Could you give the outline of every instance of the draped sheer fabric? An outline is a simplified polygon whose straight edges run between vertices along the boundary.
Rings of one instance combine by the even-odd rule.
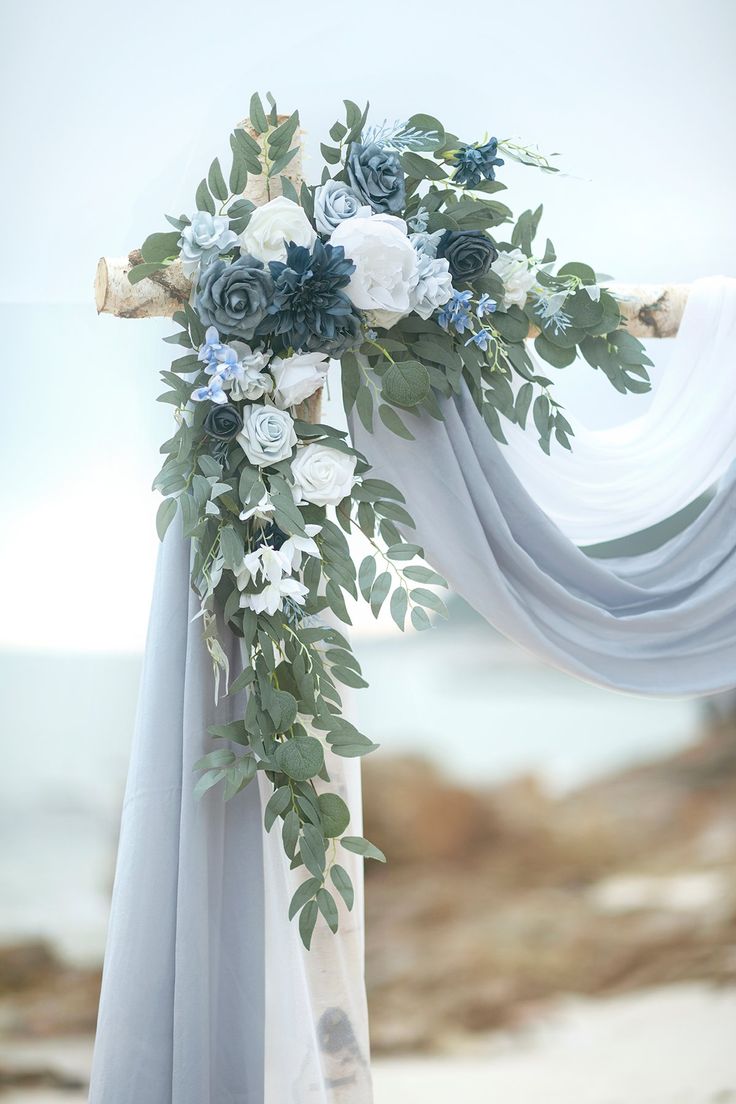
[[[262,812],[271,785],[252,785],[227,804],[215,789],[198,802],[193,796],[193,764],[212,747],[207,726],[242,716],[243,696],[227,697],[214,707],[212,670],[189,585],[190,544],[172,524],[160,552],[118,852],[90,1092],[90,1104],[371,1104],[367,1020],[363,978],[362,861],[346,852],[340,856],[357,890],[352,913],[340,906],[340,932],[335,937],[320,924],[308,954],[287,914],[291,893],[305,874],[289,870],[276,829],[264,837]],[[351,807],[351,832],[361,833],[359,761],[328,756],[333,787]],[[242,662],[236,637],[225,637],[232,669],[238,671]]]
[[[718,481],[736,458],[736,278],[712,277],[694,282],[666,370],[659,379],[646,414],[607,430],[590,430],[575,417],[574,411],[565,412],[574,430],[571,453],[554,445],[549,457],[538,446],[535,433],[504,423],[508,446],[503,455],[528,494],[575,544],[588,545],[610,541],[655,525],[681,510]],[[540,372],[547,375],[550,369],[540,362]]]

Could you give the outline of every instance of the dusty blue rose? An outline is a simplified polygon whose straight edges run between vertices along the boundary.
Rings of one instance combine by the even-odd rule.
[[[243,428],[243,420],[241,414],[235,406],[229,403],[222,405],[214,405],[208,413],[204,422],[204,429],[207,434],[219,440],[229,440],[235,437]]]
[[[387,151],[377,143],[372,143],[366,146],[353,142],[346,163],[346,168],[351,186],[358,196],[376,212],[387,213],[397,213],[404,209],[406,199],[404,176],[398,155],[394,152]]]
[[[476,230],[451,231],[447,230],[441,239],[437,251],[437,257],[447,259],[452,277],[460,281],[471,281],[487,274],[491,265],[497,258],[498,252],[494,244],[484,231]]]
[[[330,179],[323,185],[316,189],[314,208],[314,221],[319,232],[326,236],[330,235],[342,221],[354,217],[360,213],[371,214],[370,210],[349,186],[339,181]]]
[[[262,262],[245,253],[231,264],[219,259],[200,272],[195,295],[195,306],[200,319],[205,326],[213,325],[222,333],[248,341],[254,336],[257,327],[266,315],[273,289],[272,277]]]

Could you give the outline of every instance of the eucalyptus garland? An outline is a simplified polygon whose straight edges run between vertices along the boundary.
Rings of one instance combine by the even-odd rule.
[[[571,427],[525,343],[533,327],[537,357],[559,370],[581,356],[620,392],[649,389],[643,346],[624,330],[617,300],[587,263],[558,264],[552,243],[534,247],[543,208],[514,216],[498,196],[506,187],[496,176],[508,158],[554,173],[551,160],[510,140],[465,141],[428,114],[376,125],[350,100],[320,149],[326,163],[319,186],[295,185],[285,172],[297,153],[298,112],[284,118],[253,95],[249,128],[233,131],[227,181],[218,157],[196,190],[194,214],[167,218],[174,230],[151,235],[142,247],[143,262],[128,274],[133,284],[178,259],[192,280],[192,300],[173,317],[180,330],[165,340],[185,350],[162,375],[177,424],[154,486],[164,495],[156,521],[161,539],[177,513],[193,548],[191,582],[200,602],[204,637],[214,664],[216,690],[223,678],[230,692],[247,691],[244,715],[232,723],[210,728],[215,748],[198,763],[197,794],[221,785],[229,801],[263,771],[273,790],[265,808],[265,830],[279,828],[290,865],[306,869],[290,906],[307,947],[320,915],[334,932],[338,925],[337,894],[352,908],[354,892],[338,848],[384,861],[374,844],[350,832],[350,809],[331,787],[324,749],[346,757],[367,755],[377,746],[343,716],[341,689],[367,686],[348,639],[333,623],[351,624],[345,598],[362,596],[376,617],[387,602],[395,624],[422,630],[446,610],[437,592],[446,582],[422,561],[423,549],[406,537],[415,528],[399,489],[371,476],[368,462],[335,427],[310,421],[307,408],[339,361],[344,407],[372,431],[375,419],[408,440],[417,415],[443,419],[441,402],[467,386],[492,435],[503,443],[503,419],[524,427],[530,414],[542,449],[570,448]],[[224,627],[243,641],[243,668],[232,680],[222,637]],[[357,529],[372,549],[356,567],[346,538]],[[265,181],[266,203],[258,207],[243,196],[251,176]]]

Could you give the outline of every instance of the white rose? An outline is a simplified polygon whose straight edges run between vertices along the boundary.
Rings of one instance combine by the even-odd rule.
[[[277,406],[283,409],[290,408],[306,400],[324,385],[330,359],[321,352],[296,354],[285,359],[277,357],[272,360],[271,369],[275,382],[275,389],[273,393],[273,400]]]
[[[240,236],[242,250],[265,263],[271,261],[284,261],[286,257],[286,243],[291,242],[311,248],[317,236],[304,211],[298,204],[283,196],[279,196],[254,211],[246,228]]]
[[[357,267],[344,291],[354,306],[366,313],[369,323],[388,328],[411,311],[411,292],[417,281],[417,254],[408,238],[406,224],[402,219],[388,215],[375,215],[369,218],[350,219],[340,224],[332,234],[331,245],[344,247],[345,256]]]
[[[336,505],[350,492],[356,481],[355,476],[356,458],[319,443],[314,443],[299,449],[291,465],[294,482],[293,494],[297,502],[305,501],[321,506]]]
[[[292,418],[287,412],[270,405],[252,405],[244,410],[244,427],[236,437],[251,463],[257,466],[266,466],[277,463],[290,455],[297,440]]]
[[[507,252],[501,252],[491,266],[491,270],[500,278],[504,285],[504,295],[503,306],[505,310],[512,305],[516,305],[523,309],[528,293],[536,283],[537,277],[537,266],[531,263],[521,250],[517,248]]]

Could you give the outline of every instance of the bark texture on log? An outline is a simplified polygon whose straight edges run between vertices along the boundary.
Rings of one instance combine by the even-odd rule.
[[[134,285],[129,283],[128,274],[131,268],[144,261],[139,249],[134,249],[127,256],[117,258],[101,257],[98,263],[95,280],[95,300],[98,313],[108,313],[124,318],[171,317],[190,297],[192,285],[190,279],[183,274],[181,262],[177,260]],[[250,175],[243,196],[258,206],[282,194],[280,175],[287,177],[298,190],[302,180],[302,131],[298,128],[292,141],[298,151],[283,173],[269,180],[264,173],[259,176]],[[245,119],[238,126],[257,138],[249,120]],[[279,122],[283,122],[288,116],[279,116]]]

